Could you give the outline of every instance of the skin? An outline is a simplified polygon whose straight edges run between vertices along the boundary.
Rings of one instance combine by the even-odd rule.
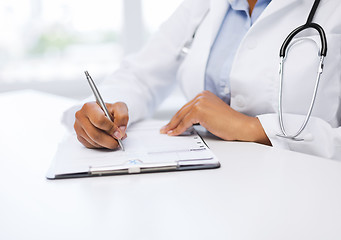
[[[173,117],[168,124],[163,127],[159,132],[172,136],[176,136],[181,134],[194,124],[200,124],[213,134],[225,140],[257,142],[262,144],[271,145],[258,118],[248,116],[234,110],[214,94],[208,91],[203,91],[181,108]],[[129,118],[128,108],[125,103],[119,102],[113,104],[105,103],[114,122],[110,121],[96,102],[90,102],[83,105],[81,109],[76,112],[74,127],[79,141],[87,148],[102,148],[115,149],[119,146],[117,140],[127,138],[126,131]],[[248,0],[250,7],[250,16],[257,1],[257,0]]]
[[[172,136],[180,135],[182,133],[188,128],[194,124],[199,124],[205,127],[209,131],[215,135],[225,140],[244,141],[255,142],[268,145],[272,145],[266,134],[258,118],[245,115],[234,110],[214,94],[208,91],[204,91],[199,94],[192,100],[182,107],[174,116],[169,123],[160,130],[160,132]],[[251,15],[257,0],[248,0],[249,6],[250,6],[249,11],[250,15]]]
[[[107,118],[102,110],[96,102],[90,102],[83,105],[83,106],[80,110],[76,112],[75,116],[75,120],[74,127],[78,139],[82,144],[88,148],[102,148],[115,149],[119,146],[117,139],[123,139],[127,137],[126,132],[126,128],[129,120],[128,109],[125,103],[119,102],[112,104],[106,103],[106,107],[114,120],[113,122]]]
[[[254,8],[257,2],[257,0],[248,0],[249,6],[249,13],[251,17]]]
[[[255,142],[270,145],[270,141],[266,135],[262,126],[258,118],[248,116],[234,110],[227,104],[218,97],[209,91],[203,91],[192,100],[182,107],[173,117],[170,122],[161,129],[160,132],[172,136],[180,135],[188,128],[194,124],[200,124],[213,134],[225,140],[234,141],[242,141]]]

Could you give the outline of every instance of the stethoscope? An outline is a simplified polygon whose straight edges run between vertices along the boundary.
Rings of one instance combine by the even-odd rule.
[[[324,59],[327,54],[327,41],[325,33],[322,27],[317,24],[312,22],[319,4],[321,0],[315,0],[312,8],[309,14],[307,21],[304,25],[298,27],[290,33],[284,41],[280,50],[280,61],[279,80],[280,78],[279,95],[278,114],[281,134],[277,134],[277,136],[297,141],[303,141],[304,139],[298,137],[306,127],[309,120],[315,103],[316,97],[321,75],[323,71]],[[294,134],[290,135],[286,132],[283,121],[283,105],[282,101],[283,85],[283,75],[284,61],[286,57],[286,54],[291,46],[290,43],[295,36],[299,33],[309,28],[315,29],[319,34],[321,42],[321,48],[319,53],[320,59],[314,90],[312,98],[309,109],[304,121],[298,131]]]
[[[204,13],[199,22],[194,30],[190,39],[189,40],[185,42],[178,55],[177,58],[178,61],[182,59],[188,54],[190,50],[196,34],[200,26],[208,14],[210,10],[211,9],[207,9]]]
[[[280,61],[279,80],[280,78],[279,95],[278,114],[281,134],[277,134],[277,136],[297,141],[302,141],[305,139],[298,137],[306,127],[309,120],[315,103],[316,97],[321,75],[323,71],[323,67],[324,59],[327,54],[327,41],[325,33],[322,27],[316,23],[312,22],[319,4],[321,0],[315,0],[306,22],[304,25],[298,27],[291,32],[284,41],[281,47],[280,52]],[[288,51],[294,44],[291,44],[294,37],[299,33],[310,28],[315,29],[319,34],[321,42],[321,49],[319,53],[320,59],[318,70],[317,77],[311,102],[308,112],[303,123],[299,129],[296,133],[291,135],[287,134],[284,126],[283,117],[283,105],[282,101],[283,85],[283,71],[285,58]],[[190,40],[186,41],[178,55],[178,60],[182,59],[186,55],[187,55],[190,49],[196,33],[199,27],[207,15],[209,11],[207,10],[201,19],[201,20],[195,29],[193,34]]]

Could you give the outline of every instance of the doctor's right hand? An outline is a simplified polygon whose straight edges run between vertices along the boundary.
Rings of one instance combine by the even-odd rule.
[[[106,116],[104,112],[96,102],[89,102],[84,104],[80,110],[76,112],[75,116],[75,120],[74,127],[78,139],[85,147],[90,148],[102,148],[115,149],[119,147],[117,139],[122,139],[126,138],[126,130],[129,118],[128,111],[126,104],[122,102],[118,102],[113,104],[105,103],[110,115],[112,120],[113,118],[113,122],[109,120]]]

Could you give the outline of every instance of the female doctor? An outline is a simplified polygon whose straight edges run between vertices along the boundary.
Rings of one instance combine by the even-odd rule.
[[[118,70],[102,84],[100,91],[115,122],[109,121],[95,102],[87,102],[76,112],[74,126],[79,141],[88,148],[107,148],[114,149],[118,147],[117,139],[125,138],[127,125],[151,115],[156,107],[167,95],[175,84],[179,83],[188,101],[160,131],[169,135],[178,135],[194,124],[199,123],[212,133],[225,140],[250,141],[269,145],[280,148],[341,160],[341,50],[341,2],[337,0],[321,0],[313,15],[312,22],[320,25],[324,29],[328,45],[328,53],[324,59],[324,63],[320,65],[322,47],[320,33],[311,27],[294,36],[285,52],[285,62],[281,71],[283,75],[281,85],[279,75],[280,49],[288,34],[298,27],[305,24],[312,9],[315,0],[185,0],[171,17],[162,26],[145,47],[138,53],[125,59]],[[323,69],[311,115],[308,113],[314,94],[318,69]],[[310,115],[306,125],[300,133],[296,134],[306,119]]]

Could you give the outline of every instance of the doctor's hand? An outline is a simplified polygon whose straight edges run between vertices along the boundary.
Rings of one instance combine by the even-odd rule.
[[[258,118],[245,115],[234,110],[227,104],[214,94],[208,91],[203,91],[192,100],[186,104],[176,113],[168,124],[161,128],[160,132],[172,136],[180,135],[181,134],[194,124],[200,124],[213,134],[225,140],[232,140],[256,142],[264,144],[271,145]]]
[[[89,102],[84,104],[82,108],[75,113],[75,119],[74,128],[76,132],[78,140],[87,148],[102,148],[115,149],[119,146],[117,139],[122,139],[126,138],[126,130],[129,118],[128,113],[128,109],[125,103],[119,102],[112,104],[106,103],[106,106],[114,122],[111,121],[106,117],[104,112],[96,102]]]

